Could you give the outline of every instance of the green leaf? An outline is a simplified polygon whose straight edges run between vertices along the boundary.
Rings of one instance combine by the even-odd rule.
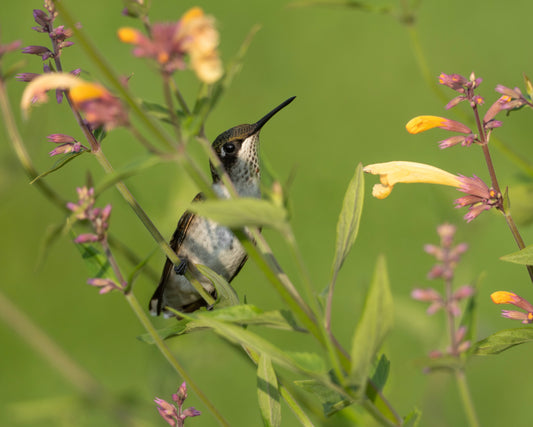
[[[317,398],[322,406],[323,412],[328,417],[352,404],[353,400],[337,392],[315,380],[298,380],[293,383]]]
[[[533,245],[530,245],[519,251],[500,257],[501,260],[514,263],[525,265],[533,265]]]
[[[206,266],[197,264],[196,267],[200,272],[204,276],[213,284],[216,289],[217,293],[217,300],[216,304],[217,308],[220,308],[230,306],[235,306],[239,304],[239,300],[237,295],[235,291],[227,281],[220,275],[215,272],[211,269]]]
[[[337,236],[335,254],[333,265],[333,277],[337,274],[356,239],[358,232],[363,205],[364,197],[364,179],[362,165],[358,164],[355,173],[349,184],[346,192],[344,198],[342,209],[338,219],[337,228]]]
[[[75,153],[70,153],[66,154],[54,163],[54,166],[50,169],[48,171],[44,172],[33,179],[30,183],[31,185],[37,181],[58,170],[65,166],[68,163],[75,158],[85,153],[87,151],[85,150]]]
[[[246,304],[231,306],[217,309],[212,311],[203,311],[201,315],[228,322],[240,325],[261,326],[284,330],[303,331],[296,323],[290,311],[264,311],[255,306]],[[164,339],[201,330],[206,328],[205,324],[200,321],[183,319],[171,326],[157,331],[160,337]],[[149,333],[138,337],[141,341],[149,343],[154,343]],[[197,316],[194,313],[190,316]]]
[[[387,381],[390,370],[390,362],[384,354],[382,354],[375,368],[374,372],[371,377],[372,381],[379,391],[382,391]]]
[[[421,413],[417,408],[414,408],[409,414],[404,417],[403,427],[416,427],[418,426],[420,421]]]
[[[231,228],[241,228],[247,226],[263,227],[262,226],[273,228],[283,232],[287,229],[288,225],[287,220],[287,213],[285,209],[265,200],[252,198],[240,198],[229,200],[209,200],[199,203],[192,203],[187,209],[201,216],[209,218],[218,223]]]
[[[533,86],[529,78],[524,74],[523,76],[526,89],[527,92],[530,98],[533,97]]]
[[[259,406],[265,427],[275,427],[281,425],[281,417],[280,394],[278,386],[277,377],[270,359],[267,355],[261,354],[259,359],[257,373],[257,385]]]
[[[115,279],[112,269],[108,260],[104,252],[101,251],[94,246],[90,244],[74,244],[79,250],[85,263],[90,271],[91,277],[96,278],[106,278]]]
[[[296,373],[305,375],[310,378],[315,379],[332,388],[337,389],[342,392],[340,388],[331,382],[325,373],[316,372],[310,369],[308,363],[301,364],[301,359],[295,358],[285,351],[282,350],[269,341],[254,333],[249,330],[233,324],[223,322],[206,315],[206,313],[199,313],[197,316],[197,321],[202,323],[206,327],[212,328],[215,332],[231,342],[237,343],[258,353],[269,356],[274,363]]]
[[[532,341],[533,341],[533,328],[529,327],[522,328],[506,329],[493,334],[486,338],[477,342],[474,346],[473,354],[477,355],[487,355],[498,354],[512,347]]]
[[[352,345],[351,354],[352,365],[349,375],[350,383],[355,386],[363,387],[370,373],[373,361],[384,340],[385,336],[391,327],[393,322],[393,305],[392,296],[390,292],[385,260],[382,255],[378,259],[374,275],[365,303],[362,316],[357,326]]]

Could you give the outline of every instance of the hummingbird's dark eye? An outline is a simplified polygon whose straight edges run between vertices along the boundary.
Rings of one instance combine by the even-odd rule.
[[[225,153],[230,154],[234,153],[236,148],[235,144],[231,142],[227,142],[229,143],[225,143],[223,147]]]

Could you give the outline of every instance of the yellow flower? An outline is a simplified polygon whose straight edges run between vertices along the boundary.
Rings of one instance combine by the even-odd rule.
[[[461,188],[462,183],[458,176],[452,174],[438,168],[428,165],[414,162],[396,161],[391,162],[368,165],[363,168],[365,172],[380,176],[380,180],[381,184],[374,185],[372,193],[375,198],[382,199],[386,198],[391,192],[394,185],[398,183],[429,183],[445,185]]]
[[[204,82],[210,84],[215,82],[222,77],[223,72],[222,63],[219,57],[217,50],[219,42],[219,35],[215,27],[215,22],[213,16],[206,16],[201,8],[195,7],[185,13],[181,20],[181,27],[177,37],[185,39],[184,46],[185,50],[189,53],[191,60],[191,65],[199,78]]]
[[[437,116],[424,115],[422,116],[418,116],[410,120],[406,125],[406,129],[410,134],[415,134],[437,127],[452,131],[464,133],[468,134],[472,133],[471,129],[465,125],[459,122],[441,117]]]
[[[105,98],[112,96],[103,86],[95,83],[86,82],[80,81],[79,84],[71,88],[70,93],[71,100],[73,101],[74,105],[78,106],[82,103],[89,100]]]
[[[143,36],[142,35],[138,30],[128,27],[123,27],[118,30],[117,34],[120,41],[124,43],[133,44],[138,44]]]

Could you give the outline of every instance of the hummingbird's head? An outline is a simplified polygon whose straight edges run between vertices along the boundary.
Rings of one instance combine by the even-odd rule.
[[[293,101],[295,97],[291,97],[275,108],[254,124],[242,124],[229,129],[217,136],[212,146],[220,160],[225,170],[236,187],[238,193],[244,196],[253,196],[257,197],[258,195],[248,193],[256,191],[258,192],[260,175],[260,170],[258,153],[259,143],[259,134],[261,129],[266,123],[271,118],[279,111]],[[216,183],[220,181],[220,176],[213,164],[210,164],[213,181]]]

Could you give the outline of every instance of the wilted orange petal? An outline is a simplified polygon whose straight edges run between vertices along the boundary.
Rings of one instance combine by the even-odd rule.
[[[187,23],[192,20],[198,18],[200,18],[204,16],[204,14],[203,10],[199,7],[194,7],[185,12],[181,19],[182,23]]]
[[[21,100],[21,107],[24,117],[28,114],[30,108],[34,100],[41,103],[47,101],[46,91],[58,89],[68,90],[80,84],[81,79],[69,73],[57,73],[46,73],[37,77],[29,83],[23,93]]]

